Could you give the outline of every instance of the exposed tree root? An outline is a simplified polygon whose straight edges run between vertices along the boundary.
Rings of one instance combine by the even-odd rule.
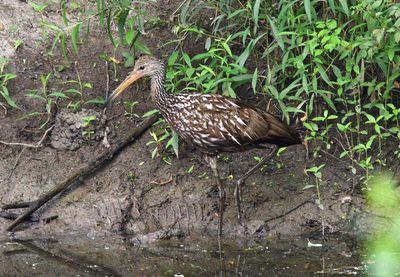
[[[132,130],[124,140],[118,142],[115,146],[110,148],[94,159],[85,164],[72,174],[59,183],[51,190],[45,193],[35,201],[30,202],[7,204],[3,206],[3,210],[19,208],[28,208],[24,213],[18,216],[6,229],[6,231],[11,231],[27,219],[37,210],[60,193],[64,191],[71,186],[71,185],[81,181],[91,173],[101,166],[104,162],[113,158],[115,154],[119,152],[124,147],[132,142],[140,136],[158,120],[158,116],[152,116],[142,121],[142,123]]]

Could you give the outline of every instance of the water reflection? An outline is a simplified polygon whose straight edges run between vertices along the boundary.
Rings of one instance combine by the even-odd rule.
[[[49,239],[17,239],[0,241],[0,276],[29,276],[33,275],[54,276],[312,276],[316,273],[324,275],[358,273],[363,270],[353,241],[334,238],[324,241],[322,247],[307,247],[307,239],[303,238],[287,241],[235,241],[226,239],[221,242],[222,251],[218,251],[218,241],[208,238],[194,238],[190,240],[174,241],[166,241],[146,246],[142,246],[131,243],[129,238],[111,237],[90,239],[86,237],[69,236]]]

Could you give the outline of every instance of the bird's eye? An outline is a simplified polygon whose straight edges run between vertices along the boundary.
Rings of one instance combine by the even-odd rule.
[[[145,68],[145,66],[141,66],[140,65],[139,70],[144,70]]]

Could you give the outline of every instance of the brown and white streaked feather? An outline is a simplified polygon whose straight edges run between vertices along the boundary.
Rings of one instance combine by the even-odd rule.
[[[299,143],[300,139],[295,131],[272,115],[266,112],[249,105],[244,104],[234,99],[230,99],[217,95],[193,94],[181,94],[176,96],[169,103],[170,107],[169,111],[162,113],[167,121],[177,132],[183,139],[194,144],[205,152],[224,151],[236,151],[245,150],[252,147],[261,147],[265,144],[269,143],[284,146]]]

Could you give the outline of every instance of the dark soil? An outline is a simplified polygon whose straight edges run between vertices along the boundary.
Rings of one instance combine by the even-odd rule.
[[[34,44],[28,40],[18,49],[8,70],[16,73],[18,77],[9,84],[9,91],[22,110],[8,110],[7,114],[2,114],[0,137],[1,141],[35,143],[40,140],[46,128],[55,125],[50,135],[45,140],[42,148],[29,148],[0,144],[0,204],[34,200],[82,165],[93,159],[107,147],[107,142],[112,145],[127,134],[128,130],[135,127],[141,119],[124,115],[129,109],[124,102],[128,100],[139,101],[133,112],[140,115],[154,107],[149,98],[149,87],[145,81],[134,87],[103,114],[103,108],[88,104],[76,112],[66,108],[68,100],[60,100],[52,107],[53,113],[47,127],[37,128],[46,120],[46,116],[17,120],[23,116],[35,111],[45,112],[45,104],[26,96],[26,90],[40,88],[40,75],[55,72],[49,83],[49,90],[60,90],[74,86],[64,81],[76,79],[76,68],[84,81],[92,83],[94,88],[85,90],[83,102],[98,97],[103,97],[125,77],[129,70],[120,65],[114,67],[99,58],[97,54],[102,53],[112,56],[114,50],[106,35],[95,26],[80,48],[79,57],[69,52],[70,64],[66,62],[59,52],[50,57],[45,49],[51,41]],[[209,168],[201,162],[201,154],[192,148],[182,149],[180,160],[166,152],[161,153],[169,160],[158,157],[152,160],[151,155],[154,145],[147,146],[152,137],[147,133],[120,153],[115,158],[89,177],[46,205],[34,215],[36,219],[58,216],[48,223],[41,220],[25,224],[18,229],[28,233],[51,234],[87,234],[118,233],[138,235],[144,240],[152,240],[151,234],[170,231],[172,235],[215,234],[218,226],[218,194],[210,176]],[[369,227],[362,197],[359,193],[359,177],[352,174],[347,168],[347,162],[329,155],[315,160],[307,160],[304,146],[294,146],[288,148],[284,153],[270,161],[266,167],[249,178],[243,188],[243,207],[248,235],[263,237],[275,237],[307,234],[336,233],[365,232]],[[224,234],[228,236],[244,236],[244,230],[237,222],[233,194],[233,182],[256,162],[253,156],[262,156],[260,149],[247,152],[220,156],[220,170],[227,193],[224,226]],[[166,57],[172,50],[172,46],[160,48],[160,42],[174,37],[167,25],[151,29],[143,39],[156,55]],[[321,187],[321,202],[324,208],[320,209],[316,203],[316,188],[303,189],[307,186],[315,184],[315,179],[304,174],[306,166],[326,162]],[[98,120],[93,123],[93,137],[84,136],[83,116],[97,114]],[[181,1],[162,1],[163,8],[153,6],[156,14],[165,15],[165,10],[174,11]],[[57,10],[50,9],[40,16],[62,21]],[[23,1],[8,1],[0,6],[0,10],[5,10],[5,5],[21,6],[21,9],[28,9]],[[193,40],[193,45],[186,45],[188,52],[195,53],[200,45]],[[11,221],[0,218],[0,229],[4,230]],[[7,9],[8,20],[17,18],[12,9]],[[35,15],[30,12],[31,20],[36,27]],[[117,59],[122,59],[120,49],[116,50]],[[195,166],[192,173],[186,172],[191,166]]]

